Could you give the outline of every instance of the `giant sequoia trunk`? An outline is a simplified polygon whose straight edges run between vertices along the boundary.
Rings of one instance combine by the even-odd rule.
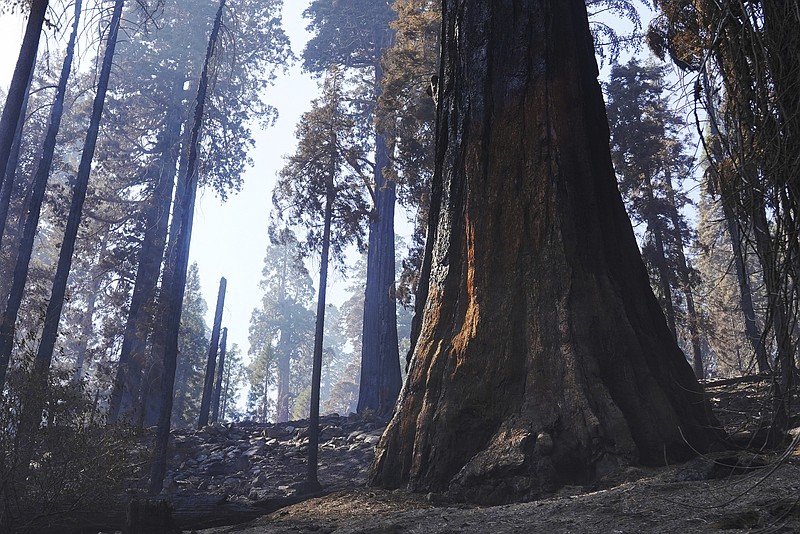
[[[394,220],[396,200],[396,184],[385,177],[385,169],[391,165],[386,135],[377,132],[375,137],[374,208],[369,227],[368,259],[363,318],[361,366],[357,412],[364,413],[368,411],[385,416],[390,414],[398,396],[402,382],[399,359],[395,289],[395,243]],[[380,46],[388,46],[393,33],[387,28],[381,39],[376,39],[380,45],[374,56],[380,58]],[[383,80],[383,69],[378,63],[375,68],[375,82],[379,96]]]
[[[389,160],[383,135],[378,135],[376,145],[376,177],[374,218],[370,221],[367,278],[365,292],[362,337],[362,354],[357,413],[369,411],[386,416],[391,413],[401,387],[395,292],[395,248],[394,215],[396,199],[396,184],[386,179],[381,169],[388,164]]]
[[[449,491],[465,499],[489,503],[531,498],[565,483],[583,483],[629,462],[652,464],[683,459],[712,446],[719,435],[703,393],[669,329],[653,294],[616,184],[609,153],[608,129],[583,0],[529,0],[517,1],[459,0],[445,2],[436,166],[432,195],[431,224],[435,224],[423,273],[429,280],[423,321],[408,376],[393,417],[378,446],[370,474],[370,483],[394,488],[406,484],[416,491]]]

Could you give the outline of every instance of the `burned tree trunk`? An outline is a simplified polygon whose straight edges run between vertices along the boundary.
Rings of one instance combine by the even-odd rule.
[[[186,279],[197,185],[198,147],[209,87],[209,66],[214,53],[221,26],[226,0],[220,0],[210,36],[198,87],[185,176],[180,177],[184,185],[183,196],[180,200],[181,208],[181,220],[173,251],[168,251],[165,269],[173,274],[168,294],[162,293],[160,301],[166,309],[165,314],[166,321],[163,354],[163,374],[161,378],[161,388],[159,412],[154,453],[150,476],[149,490],[152,495],[156,495],[161,491],[166,470],[167,447],[169,438],[175,376],[177,363],[179,329]]]
[[[15,132],[14,137],[0,190],[0,246],[2,242],[9,213],[10,206],[15,184],[17,177],[17,171],[22,145],[23,133],[23,129],[25,125],[31,86],[34,70],[31,70],[20,111],[20,117]]]
[[[79,228],[96,146],[110,77],[124,3],[124,0],[116,0],[109,25],[108,35],[89,124],[73,191],[49,301],[45,314],[43,329],[34,363],[34,370],[44,377],[49,369],[58,333],[58,328],[64,303],[69,273],[71,268],[75,245]]]
[[[225,359],[227,347],[227,328],[223,328],[221,334],[219,345],[219,363],[217,367],[216,379],[212,401],[211,412],[211,423],[215,423],[219,421],[220,408],[220,404],[222,392],[223,375],[225,372]],[[223,420],[224,418],[224,409],[223,411]]]
[[[426,258],[429,281],[422,325],[407,379],[394,415],[378,446],[370,474],[371,484],[392,487],[407,485],[418,491],[449,491],[462,498],[485,503],[530,499],[566,483],[586,483],[624,464],[655,464],[682,459],[710,448],[720,436],[703,393],[668,327],[650,286],[616,183],[609,153],[608,128],[583,0],[500,2],[458,0],[445,3],[436,164],[431,211],[435,228]]]
[[[23,230],[19,245],[10,289],[0,325],[0,389],[4,385],[7,369],[14,346],[14,340],[16,321],[22,300],[26,281],[42,204],[54,154],[57,134],[60,127],[67,84],[72,64],[79,20],[81,11],[81,1],[75,4],[75,16],[73,26],[62,67],[56,94],[51,111],[48,127],[43,144],[42,153],[35,172]],[[47,2],[43,2],[42,10],[46,10]],[[6,106],[11,105],[10,94]],[[9,168],[0,166],[6,170],[7,176]],[[31,17],[35,17],[32,10]]]
[[[227,281],[223,276],[220,281],[210,344],[204,380],[204,386],[201,401],[198,428],[200,429],[208,425],[214,389],[214,378],[215,374],[221,327],[222,315],[224,308]]]
[[[35,64],[41,33],[44,23],[48,6],[48,0],[35,0],[30,3],[30,9],[28,21],[15,68],[0,121],[0,168],[5,176],[18,124],[24,117],[22,111],[23,102],[26,97],[30,79]]]
[[[169,216],[175,182],[175,168],[179,157],[182,120],[181,102],[183,93],[183,78],[176,73],[172,91],[176,97],[167,110],[164,129],[160,144],[163,149],[156,165],[147,171],[154,174],[155,185],[145,215],[145,230],[139,253],[137,270],[110,402],[108,421],[117,421],[121,415],[134,415],[138,410],[140,417],[143,409],[139,401],[140,390],[146,361],[147,338],[151,328],[158,281],[166,243]]]
[[[333,181],[335,174],[335,170],[326,181],[326,196],[320,265],[319,285],[315,326],[315,336],[313,358],[311,388],[309,427],[309,435],[306,490],[311,491],[319,491],[321,487],[318,480],[318,470],[320,402],[320,390],[323,348],[328,267],[330,254],[331,230],[335,192]]]

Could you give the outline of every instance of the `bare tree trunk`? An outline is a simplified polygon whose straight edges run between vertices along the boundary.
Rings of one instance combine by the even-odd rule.
[[[17,431],[22,457],[20,477],[24,480],[33,454],[33,441],[40,424],[44,407],[44,397],[40,394],[46,387],[60,320],[69,273],[84,201],[106,95],[124,0],[117,0],[109,26],[107,41],[85,143],[76,178],[56,270],[38,349],[34,359],[30,391],[23,397],[24,415],[21,419]],[[49,171],[56,134],[63,109],[63,96],[58,93],[52,111],[43,156],[35,179],[41,186],[42,195]],[[20,251],[17,261],[19,272],[15,269],[15,286],[18,273],[22,282],[19,287],[20,294],[24,286],[31,251]],[[70,58],[64,60],[58,91],[65,90],[71,63]],[[31,233],[30,243],[32,248],[32,238],[38,218],[38,209],[36,214],[29,214],[24,230]],[[78,24],[76,17],[70,42],[73,47]],[[13,321],[8,338],[13,341]],[[20,264],[21,259],[25,261],[24,266]],[[4,317],[4,325],[9,317]]]
[[[167,236],[169,215],[175,181],[176,165],[180,153],[181,143],[182,109],[180,96],[183,92],[183,79],[177,75],[172,91],[177,97],[167,111],[164,132],[160,140],[163,147],[158,166],[150,171],[158,173],[147,211],[145,233],[142,241],[135,281],[110,403],[108,421],[117,421],[121,414],[133,415],[142,409],[138,402],[143,373],[145,368],[147,336],[151,328],[158,282]]]
[[[163,358],[166,335],[166,327],[168,320],[168,307],[157,305],[155,309],[151,331],[150,352],[149,357],[144,359],[145,370],[139,383],[138,403],[137,407],[140,411],[137,418],[140,426],[153,426],[157,424],[160,408],[161,397],[159,393],[161,388],[161,380],[163,372]],[[162,301],[160,296],[170,294],[175,275],[173,271],[166,269],[166,265],[169,261],[169,252],[176,250],[178,237],[180,233],[183,209],[181,199],[185,197],[186,185],[181,177],[185,176],[188,168],[188,134],[186,144],[181,153],[178,171],[178,179],[175,185],[175,201],[172,207],[172,218],[169,228],[169,237],[165,254],[165,266],[161,279],[158,302]],[[191,130],[191,125],[187,125],[187,130]],[[134,374],[131,379],[136,379]]]
[[[75,3],[74,24],[63,63],[58,86],[51,111],[49,124],[43,145],[42,154],[35,173],[32,188],[31,197],[28,203],[28,213],[26,217],[15,264],[13,278],[0,328],[0,390],[3,387],[10,358],[14,345],[15,325],[22,300],[42,204],[53,158],[57,136],[63,112],[63,107],[67,84],[74,54],[75,43],[81,8],[81,1]]]
[[[746,258],[743,245],[744,241],[741,235],[739,224],[728,204],[727,200],[723,198],[721,202],[731,243],[734,260],[734,264],[740,295],[740,304],[743,316],[746,336],[749,340],[756,358],[759,373],[766,374],[772,372],[769,362],[764,341],[756,320],[756,314],[747,266]]]
[[[9,207],[15,184],[20,153],[22,145],[23,129],[25,124],[29,98],[34,69],[31,69],[20,112],[20,116],[15,133],[8,161],[0,190],[0,245],[2,245],[2,241],[8,217]]]
[[[166,340],[163,357],[163,374],[161,382],[161,402],[153,461],[151,469],[149,490],[151,494],[156,495],[161,491],[166,470],[166,459],[170,428],[170,422],[173,400],[173,393],[178,347],[178,337],[187,270],[194,204],[196,195],[198,147],[208,90],[209,64],[213,55],[219,34],[226,0],[221,0],[214,21],[198,88],[191,138],[188,146],[189,150],[186,175],[182,179],[185,184],[184,196],[181,200],[182,206],[180,231],[177,237],[174,252],[167,255],[168,259],[165,269],[175,274],[169,295],[162,294],[161,305],[167,309]]]
[[[767,298],[768,321],[772,323],[775,338],[777,358],[773,380],[773,406],[772,439],[775,444],[787,427],[789,421],[790,389],[794,367],[794,351],[790,325],[791,319],[777,270],[776,252],[772,243],[763,198],[753,202],[752,220],[755,245],[762,268]]]
[[[219,363],[216,375],[216,381],[213,399],[212,400],[212,411],[211,422],[216,423],[220,418],[220,405],[222,390],[223,375],[226,370],[224,366],[227,346],[227,327],[222,329],[221,337],[219,345]],[[224,421],[224,409],[222,419]],[[227,392],[227,383],[226,385],[226,394]]]
[[[34,365],[34,372],[45,375],[49,369],[57,336],[75,244],[82,214],[82,210],[88,187],[88,182],[98,136],[113,61],[124,0],[116,0],[108,31],[107,41],[92,110],[87,136],[74,185],[73,194],[60,251],[56,272],[45,316],[43,330]]]
[[[289,420],[289,402],[291,393],[290,382],[290,348],[291,333],[285,328],[282,327],[278,344],[278,348],[276,356],[278,369],[277,384],[276,415],[276,422],[285,422]]]
[[[206,427],[208,423],[214,387],[214,381],[222,318],[224,307],[226,288],[226,280],[223,276],[220,281],[210,344],[207,360],[203,391],[201,401],[198,423],[198,428]]]
[[[568,483],[583,484],[629,463],[655,464],[687,458],[712,446],[721,436],[703,392],[669,330],[654,295],[617,187],[609,152],[607,123],[583,0],[527,0],[512,3],[483,0],[457,0],[445,4],[434,192],[435,239],[427,244],[429,283],[420,334],[396,411],[378,445],[369,483],[392,488],[407,485],[418,491],[449,491],[461,498],[489,504],[531,498]]]
[[[330,246],[332,217],[335,192],[333,185],[334,173],[327,180],[327,186],[320,266],[319,290],[317,304],[311,387],[308,454],[307,477],[308,490],[312,491],[321,489],[318,478],[319,419],[320,415],[320,392],[326,299],[327,279]]]
[[[224,384],[222,390],[222,395],[219,419],[224,421],[228,413],[228,400],[230,388],[231,376],[232,373],[230,364],[225,369],[225,373]],[[225,343],[227,339],[227,328],[223,330],[223,350],[225,347]],[[224,349],[222,352],[223,356],[227,354]]]
[[[48,5],[48,0],[32,0],[30,4],[30,10],[25,32],[9,90],[0,120],[0,167],[3,171],[3,178],[7,172],[12,146],[19,121],[23,120],[22,107],[35,64],[42,29]]]

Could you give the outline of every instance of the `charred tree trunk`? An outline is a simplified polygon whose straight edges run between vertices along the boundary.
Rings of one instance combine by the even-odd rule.
[[[231,368],[230,364],[224,369],[225,374],[220,403],[220,414],[219,416],[220,420],[224,421],[227,414],[229,393],[231,384]],[[223,330],[223,344],[222,349],[226,349],[225,345],[227,338],[227,328]],[[222,356],[226,356],[227,354],[226,350],[222,350]],[[221,361],[221,366],[225,362]]]
[[[11,83],[0,120],[0,168],[5,176],[13,144],[19,121],[23,119],[22,106],[27,94],[27,90],[34,68],[41,34],[48,6],[48,0],[32,0],[27,24]]]
[[[202,428],[208,424],[209,417],[214,389],[214,381],[217,356],[219,345],[222,315],[224,308],[225,295],[226,291],[226,280],[223,276],[220,281],[210,344],[204,380],[204,386],[201,401],[198,424],[198,428]]]
[[[157,167],[150,170],[158,174],[146,214],[146,227],[141,246],[136,276],[110,403],[108,420],[117,421],[122,413],[132,415],[142,408],[138,402],[145,364],[147,339],[151,326],[159,276],[166,243],[169,215],[175,181],[176,165],[180,152],[181,125],[182,127],[180,97],[183,92],[183,80],[177,75],[173,88],[176,99],[167,111],[164,133],[161,140],[162,151]]]
[[[116,0],[109,27],[106,45],[87,135],[74,185],[73,193],[53,284],[45,316],[43,330],[34,365],[35,372],[45,374],[49,368],[57,336],[75,244],[82,214],[83,205],[87,192],[90,173],[101,122],[117,40],[124,0]]]
[[[15,132],[14,137],[0,190],[0,245],[2,245],[3,238],[8,217],[11,200],[13,193],[17,175],[17,170],[22,144],[23,129],[26,121],[26,117],[31,86],[34,71],[32,68],[30,77],[29,77],[20,111],[20,117]]]
[[[57,89],[52,108],[48,127],[43,144],[42,153],[33,179],[32,190],[15,264],[12,282],[7,301],[0,325],[0,389],[2,389],[14,343],[15,325],[24,293],[37,228],[42,204],[49,175],[52,165],[58,131],[60,127],[67,84],[72,64],[81,8],[81,1],[75,3],[74,23],[64,59]]]
[[[438,214],[434,239],[427,244],[430,280],[421,331],[396,411],[378,445],[370,474],[370,483],[391,488],[407,484],[416,491],[450,491],[462,498],[485,503],[530,499],[566,483],[584,483],[629,463],[655,464],[687,458],[710,447],[720,435],[703,392],[671,334],[650,286],[616,183],[609,152],[608,128],[583,0],[527,0],[516,3],[462,0],[445,3],[436,165],[432,214]]]
[[[776,254],[771,237],[763,198],[752,199],[752,220],[755,246],[762,269],[767,299],[768,320],[772,323],[776,347],[776,358],[773,376],[773,419],[771,427],[771,439],[773,444],[777,444],[784,431],[788,429],[792,377],[794,370],[794,353],[791,324],[794,320],[789,312],[790,307],[787,303],[786,296],[781,286]]]
[[[323,347],[327,281],[333,208],[335,193],[333,182],[335,172],[329,176],[326,186],[326,195],[320,266],[319,290],[317,304],[311,387],[308,454],[307,477],[308,491],[318,491],[321,487],[317,477],[318,467],[320,401],[320,393]]]
[[[149,357],[144,358],[145,370],[138,385],[138,417],[139,425],[150,426],[157,424],[160,407],[160,399],[161,379],[163,372],[163,358],[166,335],[167,316],[168,312],[167,307],[157,304],[152,322],[150,348]],[[175,185],[175,201],[172,206],[172,219],[169,226],[169,239],[166,246],[165,259],[165,267],[163,271],[159,293],[157,301],[161,303],[162,295],[170,295],[175,273],[171,270],[165,269],[170,260],[169,254],[175,252],[177,245],[177,238],[180,233],[183,209],[181,199],[185,197],[186,185],[182,178],[186,175],[188,164],[188,134],[180,156],[180,161],[178,169],[178,179]],[[187,130],[191,130],[191,125],[187,124]]]
[[[156,495],[161,491],[166,470],[166,458],[169,435],[178,347],[179,328],[187,273],[193,216],[197,185],[197,172],[198,146],[208,91],[209,65],[213,56],[220,30],[226,0],[221,0],[216,14],[198,87],[192,130],[189,145],[186,174],[182,179],[185,185],[184,195],[181,199],[181,224],[173,253],[168,255],[168,261],[165,268],[174,274],[169,295],[161,294],[166,298],[160,301],[166,310],[167,322],[165,326],[166,335],[163,358],[163,373],[161,381],[161,399],[154,454],[151,468],[149,490],[152,495]]]
[[[394,219],[396,199],[396,184],[385,177],[384,170],[391,165],[386,139],[383,134],[376,134],[376,161],[374,175],[375,180],[373,217],[369,225],[368,252],[362,335],[362,352],[358,407],[357,413],[369,411],[387,417],[392,411],[401,387],[401,376],[398,344],[395,287],[395,246]],[[381,88],[383,72],[379,64],[376,68],[376,87]]]
[[[759,373],[768,375],[771,371],[763,337],[757,323],[755,309],[743,243],[744,243],[738,223],[727,201],[724,197],[721,201],[728,231],[731,241],[736,276],[740,293],[740,301],[745,327],[745,333],[751,345],[756,358]]]
[[[225,360],[227,344],[227,328],[223,328],[219,345],[219,363],[216,375],[216,381],[211,411],[212,411],[211,420],[212,423],[216,423],[220,418],[220,404],[222,392],[223,375],[225,372]],[[223,414],[222,420],[224,420],[224,409]],[[227,391],[227,384],[226,386],[226,393]]]
[[[725,182],[721,177],[716,165],[712,169],[712,184],[717,191],[731,242],[735,272],[740,292],[740,304],[744,320],[745,332],[755,355],[759,373],[766,374],[771,372],[764,339],[757,323],[749,274],[747,268],[745,241],[739,226],[740,220],[737,216],[737,205],[734,191],[730,191]],[[707,104],[706,111],[708,115],[712,142],[707,148],[714,162],[720,162],[723,158],[723,152],[720,143],[719,121],[713,95],[716,89],[712,84],[707,67],[702,70],[703,87]]]

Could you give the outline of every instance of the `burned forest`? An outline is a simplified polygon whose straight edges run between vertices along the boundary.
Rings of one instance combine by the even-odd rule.
[[[395,533],[792,532],[800,530],[800,328],[800,7],[793,2],[747,0],[0,0],[0,38],[7,51],[0,64],[0,534],[391,532]]]

